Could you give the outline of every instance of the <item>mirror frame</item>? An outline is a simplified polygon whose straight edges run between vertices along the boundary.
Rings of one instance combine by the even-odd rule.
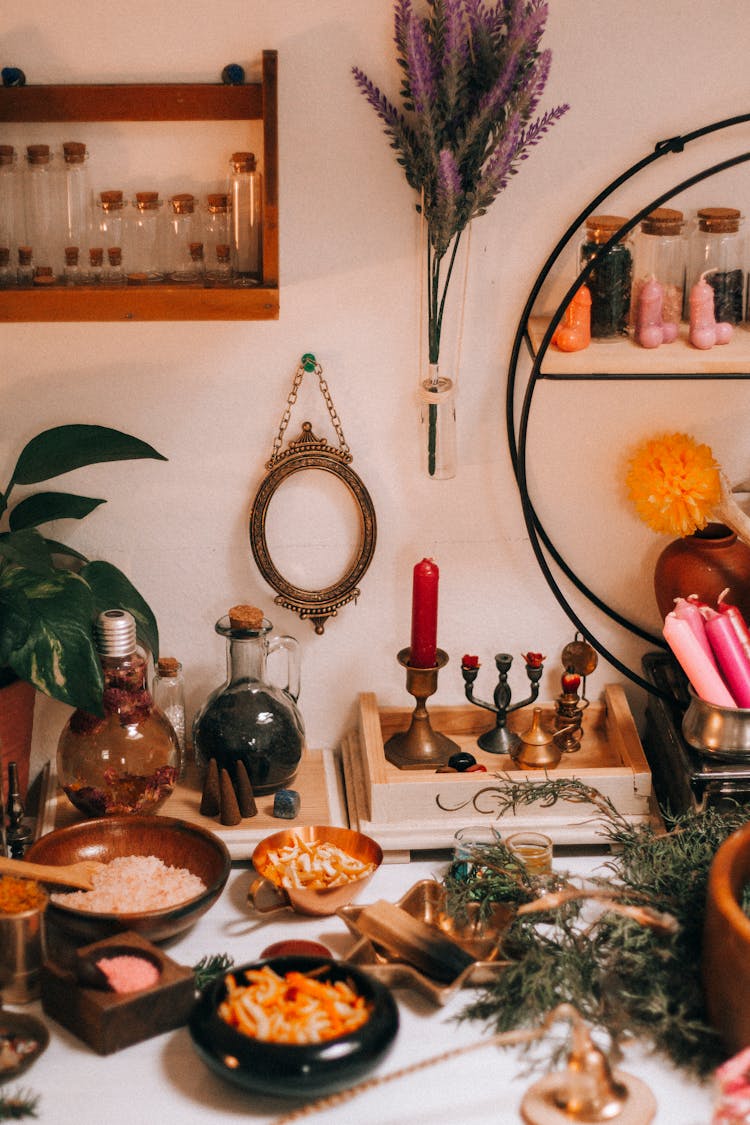
[[[358,598],[360,591],[357,585],[370,565],[376,545],[377,529],[374,505],[367,489],[350,465],[351,456],[315,437],[310,424],[305,422],[299,439],[290,443],[286,451],[268,463],[268,471],[257,491],[250,511],[249,534],[252,552],[258,568],[266,581],[277,593],[275,604],[293,610],[302,620],[310,619],[317,635],[323,634],[327,619],[336,616],[339,609]],[[360,519],[358,552],[353,562],[337,581],[321,589],[306,589],[287,580],[273,562],[266,537],[266,523],[269,506],[281,485],[293,474],[315,469],[331,473],[345,485],[355,502]]]

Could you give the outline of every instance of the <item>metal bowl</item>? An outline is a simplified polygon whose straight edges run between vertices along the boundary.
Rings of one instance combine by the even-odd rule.
[[[718,760],[733,762],[750,760],[750,709],[724,707],[704,701],[689,686],[690,702],[682,721],[682,734],[688,744],[702,754]]]
[[[250,886],[249,897],[256,910],[264,914],[287,906],[299,914],[318,916],[332,916],[342,907],[347,905],[367,886],[383,859],[382,848],[375,840],[357,831],[333,826],[302,826],[277,832],[261,841],[254,850],[252,860],[259,877]],[[344,884],[323,889],[283,888],[278,885],[278,877],[270,861],[269,852],[293,845],[298,839],[309,845],[314,841],[331,843],[352,857],[374,866],[367,874]],[[269,886],[272,892],[270,904],[264,906],[264,892]]]
[[[208,1067],[222,1078],[245,1089],[284,1097],[316,1096],[351,1086],[376,1066],[391,1047],[399,1026],[398,1010],[389,989],[352,964],[325,958],[289,956],[269,959],[231,969],[232,976],[241,984],[246,972],[268,965],[281,976],[290,971],[312,973],[321,981],[345,981],[372,1006],[369,1016],[363,1025],[353,1032],[317,1043],[294,1045],[253,1038],[233,1028],[218,1015],[218,1008],[226,994],[226,978],[222,977],[205,987],[190,1017],[189,1028],[195,1048]]]
[[[118,857],[135,856],[155,856],[168,866],[187,869],[203,880],[206,890],[183,903],[149,911],[133,913],[99,913],[66,906],[63,901],[49,901],[46,919],[67,936],[81,942],[93,942],[118,933],[133,931],[154,942],[164,941],[187,929],[212,906],[221,894],[231,869],[230,855],[223,841],[207,830],[180,819],[159,815],[146,816],[119,816],[82,821],[50,832],[35,842],[26,854],[27,860],[47,864],[68,864],[83,860],[96,860],[106,863]]]

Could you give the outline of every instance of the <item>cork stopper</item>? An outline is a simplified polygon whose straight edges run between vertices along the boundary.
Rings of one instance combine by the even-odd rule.
[[[220,213],[224,213],[228,211],[229,203],[228,195],[220,193],[212,193],[207,196],[208,211],[213,214]]]
[[[251,172],[255,171],[256,165],[256,160],[255,155],[251,152],[236,152],[232,154],[230,163],[234,172]]]
[[[181,668],[180,662],[175,657],[160,657],[156,666],[161,677],[172,678],[177,676]]]
[[[202,262],[204,255],[204,247],[202,242],[191,242],[189,245],[189,253],[192,261],[197,262]]]
[[[30,265],[32,261],[32,247],[24,246],[18,246],[18,259],[20,265]]]
[[[8,144],[0,144],[0,165],[6,165],[14,163],[15,151],[13,146]]]
[[[47,287],[55,284],[55,279],[52,267],[46,266],[40,266],[35,270],[34,277],[34,285],[40,287]]]
[[[4,267],[9,265],[10,257],[10,247],[0,246],[0,267]]]
[[[64,250],[65,261],[67,265],[77,265],[79,258],[79,247],[75,246],[67,246]]]
[[[127,275],[127,281],[128,285],[139,286],[148,284],[149,276],[146,272],[132,272]]]
[[[180,193],[171,197],[170,202],[172,209],[175,214],[192,214],[194,211],[194,196],[189,193]]]
[[[225,263],[229,263],[231,256],[231,249],[229,244],[216,244],[216,257],[218,262]]]
[[[84,162],[86,158],[86,147],[85,143],[73,141],[68,141],[63,143],[63,149],[64,159],[67,164],[79,164]]]
[[[104,252],[103,248],[95,247],[89,248],[89,260],[92,267],[103,266]]]
[[[160,205],[158,192],[152,191],[142,191],[136,193],[136,205],[139,210],[149,210],[158,208]]]
[[[122,249],[118,246],[116,246],[107,248],[107,256],[110,265],[114,267],[120,266],[122,262]]]
[[[589,217],[586,221],[586,233],[590,240],[597,244],[604,244],[628,221],[625,217],[610,215],[596,215]]]
[[[32,144],[27,147],[27,159],[29,164],[36,165],[47,164],[50,160],[50,149],[49,145],[43,144]]]
[[[643,233],[656,235],[679,234],[684,226],[684,215],[682,211],[670,208],[657,208],[648,215],[641,223],[641,229]]]
[[[717,207],[698,209],[699,229],[704,232],[717,233],[733,233],[738,232],[741,218],[741,212],[735,208]]]
[[[106,190],[99,193],[102,210],[107,211],[122,209],[125,205],[123,197],[123,192],[120,190]]]
[[[262,629],[264,616],[262,610],[254,606],[248,605],[238,605],[229,609],[228,614],[231,627],[236,629],[255,630]]]

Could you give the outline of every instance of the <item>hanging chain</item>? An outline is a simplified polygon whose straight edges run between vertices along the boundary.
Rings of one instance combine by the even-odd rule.
[[[327,382],[324,377],[322,367],[312,353],[306,353],[302,357],[295,374],[277,435],[274,440],[273,447],[272,462],[276,460],[280,454],[285,432],[289,423],[292,409],[296,403],[299,390],[305,374],[313,372],[318,376],[319,386],[335,431],[338,438],[340,451],[344,458],[351,460],[350,449],[345,439],[341,423],[334,405]]]

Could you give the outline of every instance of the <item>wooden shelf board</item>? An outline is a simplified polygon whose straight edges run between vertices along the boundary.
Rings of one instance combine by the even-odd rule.
[[[584,350],[572,353],[561,352],[551,344],[542,361],[543,376],[576,377],[616,376],[626,378],[650,377],[656,378],[700,376],[707,377],[723,376],[750,377],[750,328],[745,324],[737,326],[729,343],[705,351],[692,347],[687,341],[688,325],[681,324],[679,337],[675,342],[652,349],[642,348],[630,338],[620,337],[610,340],[595,340]],[[537,354],[549,322],[549,318],[531,317],[529,321],[529,338],[533,356]]]
[[[71,289],[61,286],[43,290],[5,290],[0,293],[0,322],[35,322],[130,321],[237,320],[279,319],[279,288],[207,288],[191,285],[152,285],[154,286],[92,289]]]
[[[0,122],[55,122],[217,120],[258,120],[263,114],[262,87],[260,83],[231,86],[220,84],[150,84],[46,85],[15,87],[3,87],[0,91]]]

